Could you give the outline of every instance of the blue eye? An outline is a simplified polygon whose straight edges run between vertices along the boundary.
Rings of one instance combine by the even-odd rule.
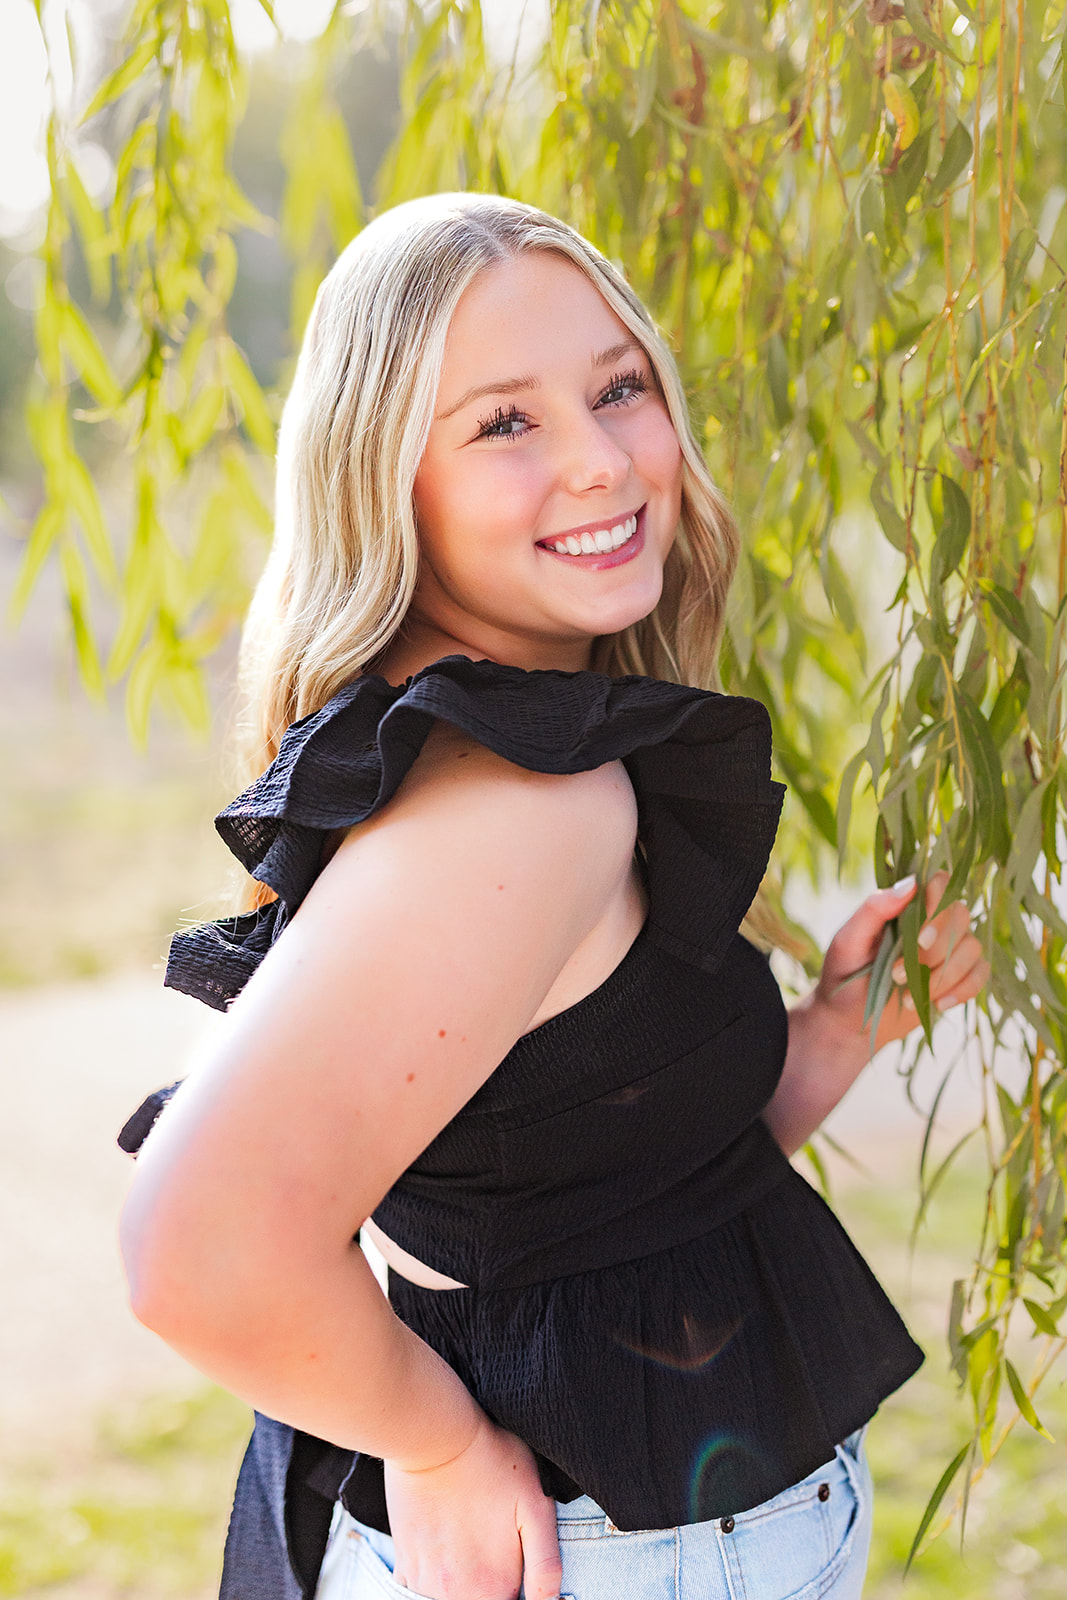
[[[628,372],[612,375],[597,404],[627,404],[639,395],[648,392],[648,382],[644,374],[637,369],[632,369]]]
[[[517,424],[528,425],[530,419],[513,405],[506,411],[500,406],[492,416],[480,420],[477,438],[513,439],[521,436],[517,429]]]

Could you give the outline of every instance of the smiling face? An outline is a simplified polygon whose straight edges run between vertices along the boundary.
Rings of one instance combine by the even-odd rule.
[[[419,583],[401,638],[388,653],[388,670],[408,672],[447,653],[463,653],[525,667],[585,668],[596,637],[617,632],[651,613],[661,595],[663,566],[678,527],[681,495],[681,449],[647,355],[583,272],[561,256],[536,251],[482,272],[462,296],[450,326],[434,417],[414,487],[421,556]]]

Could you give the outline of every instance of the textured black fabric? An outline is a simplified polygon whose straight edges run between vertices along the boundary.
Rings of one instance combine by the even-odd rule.
[[[736,931],[766,867],[783,793],[770,779],[769,717],[759,704],[645,679],[521,670],[454,657],[435,664],[399,687],[362,677],[288,732],[273,766],[219,816],[217,828],[244,866],[278,893],[278,902],[251,916],[176,936],[166,982],[225,1007],[286,925],[318,873],[326,832],[366,819],[395,793],[437,717],[454,723],[503,756],[538,772],[576,772],[622,758],[634,784],[649,893],[649,920],[621,964],[592,994],[518,1040],[487,1082],[401,1177],[374,1214],[384,1231],[410,1253],[471,1287],[425,1291],[391,1274],[390,1295],[398,1314],[453,1366],[488,1413],[536,1450],[545,1488],[562,1500],[589,1492],[621,1529],[669,1526],[747,1510],[809,1474],[920,1364],[921,1354],[837,1220],[788,1163],[759,1119],[783,1069],[786,1013],[768,964]],[[326,1444],[317,1455],[303,1439],[289,1474],[289,1550],[305,1583],[322,1525],[293,1528],[303,1488],[320,1497],[339,1486],[346,1457]],[[359,1519],[386,1529],[381,1462],[356,1456],[341,1497]],[[253,1496],[248,1516],[250,1559],[261,1573],[256,1543],[263,1508]],[[244,1559],[236,1509],[226,1568]],[[266,1423],[274,1462],[286,1431]]]
[[[242,917],[202,925],[174,937],[165,983],[225,1010],[302,901],[319,870],[324,833],[363,821],[395,794],[437,718],[450,722],[509,760],[537,771],[572,774],[623,758],[637,793],[650,888],[649,936],[684,959],[713,971],[757,889],[773,841],[783,790],[770,780],[769,719],[759,703],[638,677],[611,678],[595,673],[534,672],[449,656],[396,688],[370,674],[341,689],[322,710],[289,727],[273,765],[215,819],[219,834],[244,867],[278,894],[278,901]]]

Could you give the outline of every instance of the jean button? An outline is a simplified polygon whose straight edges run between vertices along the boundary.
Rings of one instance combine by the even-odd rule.
[[[726,1534],[730,1534],[734,1530],[735,1520],[733,1516],[728,1516],[720,1520],[720,1525],[721,1531]]]
[[[829,1500],[831,1493],[831,1489],[828,1483],[824,1482],[819,1485],[817,1493],[819,1501],[824,1502]]]

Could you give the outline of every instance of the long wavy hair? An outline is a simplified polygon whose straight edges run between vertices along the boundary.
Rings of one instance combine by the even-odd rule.
[[[246,711],[243,744],[249,777],[270,764],[289,725],[321,708],[342,685],[373,665],[400,630],[416,589],[420,556],[413,501],[414,482],[433,416],[449,325],[460,298],[479,273],[530,251],[553,251],[581,270],[648,356],[679,440],[682,458],[681,515],[659,602],[651,615],[595,643],[594,665],[610,674],[639,673],[705,688],[717,687],[717,661],[727,594],[739,552],[736,523],[710,476],[693,432],[675,360],[647,311],[615,266],[568,225],[529,205],[498,196],[454,193],[413,200],[378,216],[343,252],[319,288],[280,429],[274,543],[250,609],[242,643],[241,672]]]

